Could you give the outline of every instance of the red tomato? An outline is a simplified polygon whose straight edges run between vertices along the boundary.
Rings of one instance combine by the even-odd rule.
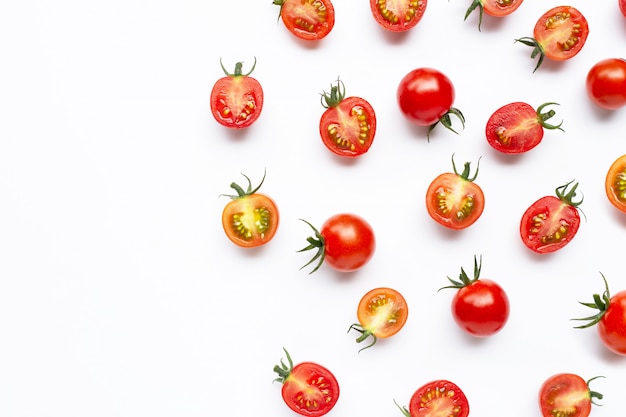
[[[459,281],[448,278],[452,285],[444,287],[458,289],[452,301],[452,314],[455,321],[461,328],[471,335],[481,337],[493,335],[501,330],[508,320],[510,310],[508,297],[502,287],[492,280],[484,279],[479,279],[481,267],[474,256],[474,275],[471,280],[462,267]]]
[[[626,17],[626,0],[618,0],[619,7],[622,14]]]
[[[608,171],[605,180],[605,190],[607,197],[612,205],[626,214],[626,155],[622,155],[613,162]]]
[[[322,264],[326,263],[335,270],[346,272],[354,271],[362,267],[370,260],[374,253],[376,244],[373,230],[369,223],[361,217],[353,214],[344,213],[331,216],[323,225],[320,232],[310,223],[304,220],[314,231],[316,235],[307,238],[309,245],[298,252],[314,249],[318,250],[311,260],[301,268],[303,268],[318,260],[317,266],[309,273],[317,271]]]
[[[303,416],[316,417],[324,415],[335,406],[340,394],[339,384],[333,373],[326,368],[316,363],[310,362],[302,362],[293,367],[293,362],[288,352],[284,350],[288,361],[288,365],[281,360],[280,365],[275,365],[274,370],[279,376],[274,380],[282,383],[282,397],[286,405],[295,412]]]
[[[593,316],[574,320],[587,321],[589,322],[575,328],[586,328],[597,324],[600,338],[604,345],[611,351],[620,355],[626,355],[626,290],[621,291],[611,297],[608,284],[603,274],[602,277],[605,283],[605,290],[602,295],[594,294],[593,301],[588,303],[581,302],[580,304],[599,311]]]
[[[626,105],[626,62],[624,59],[610,58],[598,62],[589,70],[586,80],[586,87],[588,95],[592,102],[603,109],[612,110],[618,109]]]
[[[321,137],[324,144],[330,151],[340,156],[353,157],[359,156],[368,151],[374,139],[376,128],[376,117],[373,107],[365,99],[358,97],[345,97],[345,88],[343,82],[338,80],[337,85],[331,86],[331,93],[322,93],[322,104],[326,109],[321,118],[319,128]]]
[[[416,390],[410,401],[409,408],[403,407],[400,408],[403,413],[406,417],[467,417],[470,411],[468,401],[464,393],[457,385],[450,381],[446,380],[435,380],[424,385]]]
[[[263,183],[265,176],[259,185],[253,190],[249,178],[244,175],[248,182],[248,186],[246,191],[236,183],[231,183],[231,187],[236,191],[238,195],[227,195],[232,199],[225,207],[222,214],[222,224],[227,237],[235,244],[242,247],[256,247],[268,243],[274,236],[277,230],[279,222],[279,213],[275,202],[268,196],[257,192]]]
[[[210,98],[211,108],[212,113],[216,121],[222,125],[231,128],[244,128],[249,126],[258,119],[262,111],[264,96],[262,88],[259,82],[254,78],[250,76],[256,65],[256,59],[253,68],[246,74],[242,74],[242,62],[236,63],[234,72],[231,75],[222,64],[222,68],[226,76],[219,79],[213,86]]]
[[[577,233],[580,223],[580,217],[578,209],[583,199],[574,203],[573,199],[576,195],[577,183],[573,185],[569,191],[566,190],[572,182],[556,188],[556,196],[544,196],[532,204],[523,214],[520,224],[520,233],[523,243],[534,252],[541,254],[550,253],[560,249],[572,240]]]
[[[539,57],[534,71],[536,71],[542,63],[545,57],[557,61],[563,61],[571,58],[578,54],[585,44],[589,31],[588,23],[584,15],[575,8],[570,6],[556,6],[545,13],[537,20],[533,33],[533,37],[523,37],[515,40],[533,48],[531,58]]]
[[[465,20],[477,7],[479,11],[479,19],[478,28],[480,31],[483,15],[483,13],[495,17],[501,17],[509,15],[516,11],[524,0],[474,0],[467,10],[465,16]]]
[[[453,159],[452,161],[454,173],[443,173],[436,177],[428,187],[425,201],[428,214],[438,223],[448,228],[456,230],[464,229],[476,222],[484,210],[485,198],[482,189],[474,181],[478,174],[478,167],[474,176],[470,178],[470,163],[466,162],[462,173],[458,173]]]
[[[376,343],[377,338],[387,338],[392,336],[399,332],[406,323],[408,316],[408,306],[403,296],[397,290],[382,287],[371,290],[362,297],[357,308],[357,317],[359,322],[350,326],[349,330],[354,329],[362,334],[356,340],[358,344],[371,337],[373,341],[368,345],[360,350],[363,350],[372,346]]]
[[[602,399],[602,394],[590,390],[589,383],[598,377],[593,378],[588,381],[583,380],[579,375],[568,373],[560,373],[549,377],[541,386],[539,392],[539,404],[541,411],[543,417],[567,416],[568,417],[588,417],[595,398]]]
[[[555,110],[543,111],[546,106],[557,104],[551,102],[545,103],[540,106],[536,110],[528,104],[523,102],[514,102],[503,106],[495,111],[488,120],[486,126],[486,137],[489,144],[495,149],[503,153],[514,154],[526,152],[538,145],[542,140],[544,133],[544,129],[561,129],[562,122],[557,125],[548,124],[546,121],[555,115]]]
[[[297,37],[304,40],[320,40],[327,36],[331,31],[335,22],[335,13],[333,5],[330,0],[274,0],[272,4],[280,6],[280,16],[286,28]]]
[[[406,31],[416,26],[423,16],[425,12],[427,4],[427,0],[402,0],[398,1],[376,0],[370,0],[370,6],[373,16],[378,24],[387,30],[394,32],[401,32]]]
[[[456,133],[451,126],[450,114],[453,114],[459,118],[464,126],[465,119],[460,111],[452,106],[455,98],[455,89],[449,78],[439,71],[431,68],[419,68],[411,71],[401,80],[397,92],[397,99],[401,112],[412,122],[420,126],[429,126],[428,135],[440,121],[447,128]]]

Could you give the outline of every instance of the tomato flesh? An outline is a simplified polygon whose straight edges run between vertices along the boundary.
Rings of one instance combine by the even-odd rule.
[[[467,417],[470,411],[468,401],[465,395],[457,385],[447,380],[436,380],[428,383],[416,390],[410,401],[409,408],[410,417]]]
[[[564,373],[554,375],[546,380],[540,388],[539,395],[539,403],[543,417],[585,417],[589,416],[591,409],[591,397],[589,388],[587,382],[577,375],[568,373]]]
[[[526,152],[535,147],[540,143],[544,135],[544,130],[542,126],[538,121],[538,117],[534,108],[527,103],[519,102],[514,102],[503,106],[495,111],[489,119],[486,125],[486,137],[489,144],[495,149],[504,153],[521,153]]]
[[[396,290],[389,288],[377,288],[370,291],[364,295],[359,303],[357,310],[357,318],[363,329],[368,332],[379,338],[387,338],[394,335],[400,331],[407,321],[408,315],[408,306],[403,296]]]
[[[332,152],[340,156],[353,157],[361,155],[368,151],[374,139],[376,128],[376,116],[373,107],[365,100],[359,97],[348,97],[343,99],[337,106],[328,108],[321,117],[319,129],[324,145]]]
[[[608,349],[617,354],[622,355],[626,355],[626,291],[622,291],[615,294],[610,298],[610,302],[608,307],[602,318],[598,323],[598,330],[601,340]]]
[[[277,230],[279,222],[279,216],[277,206],[273,199],[264,194],[256,193],[231,200],[225,207],[222,214],[222,222],[223,228],[228,238],[237,245],[243,247],[255,247],[268,243],[274,236]]]
[[[508,320],[510,307],[507,295],[501,287],[493,281],[486,279],[480,279],[458,290],[452,302],[452,311],[453,317],[457,324],[464,330],[470,334],[480,337],[489,336],[499,332],[504,326]]]
[[[589,32],[588,23],[583,14],[575,8],[570,6],[557,6],[544,13],[537,21],[533,31],[534,37],[543,50],[545,56],[553,60],[560,61],[570,59],[579,53],[586,41]]]
[[[608,110],[616,110],[622,107],[626,106],[626,61],[618,58],[610,58],[598,62],[589,70],[586,80],[586,89],[589,97],[593,103],[602,108]]]
[[[264,96],[262,88],[259,82],[255,79],[249,76],[242,75],[240,76],[228,76],[220,78],[214,85],[211,94],[211,107],[212,113],[217,122],[224,126],[232,128],[244,128],[249,126],[259,118],[263,106]]]
[[[425,12],[427,4],[427,0],[370,0],[370,7],[373,15],[377,23],[385,29],[394,32],[401,32],[406,31],[416,26],[423,16]]]
[[[520,234],[525,245],[534,252],[543,254],[553,252],[560,249],[572,240],[577,233],[580,223],[580,217],[577,209],[570,205],[553,196],[546,196],[539,199],[528,208],[523,215],[520,225]]]
[[[339,396],[339,385],[334,375],[326,368],[316,363],[308,362],[302,362],[294,367],[289,375],[283,384],[282,391],[282,396],[288,407],[297,413],[304,416],[316,417],[324,415],[330,411],[335,405]]]
[[[320,40],[327,36],[331,31],[334,26],[335,20],[335,13],[333,3],[329,0],[274,0],[274,4],[281,5],[281,10],[280,14],[285,27],[298,38],[306,40]]]
[[[612,205],[622,212],[626,213],[626,155],[622,155],[613,162],[607,173],[605,181],[605,190],[607,197]]]
[[[484,13],[496,17],[501,17],[506,16],[511,14],[518,9],[521,4],[522,4],[523,0],[482,0],[482,5]]]
[[[484,209],[484,194],[481,188],[475,183],[465,179],[455,173],[443,173],[436,177],[429,186],[426,193],[426,205],[429,215],[438,223],[448,228],[457,230],[466,228],[476,222],[481,215]]]

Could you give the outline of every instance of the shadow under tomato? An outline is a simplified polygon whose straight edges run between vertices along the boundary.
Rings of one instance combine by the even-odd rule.
[[[417,29],[415,27],[406,31],[395,32],[385,29],[379,25],[377,25],[380,33],[381,31],[381,35],[386,42],[393,45],[398,45],[402,44],[406,42],[409,35],[412,30]]]
[[[244,128],[233,128],[223,127],[224,135],[230,139],[228,140],[235,141],[241,141],[246,140],[249,136],[253,134],[251,129],[254,129],[254,125]]]

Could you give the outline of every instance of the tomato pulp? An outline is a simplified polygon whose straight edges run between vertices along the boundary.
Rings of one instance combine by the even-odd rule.
[[[541,411],[543,417],[567,416],[568,417],[588,417],[590,413],[592,404],[594,398],[602,398],[601,394],[590,390],[588,381],[583,380],[580,376],[570,373],[560,373],[549,377],[541,386],[539,392],[539,404]]]
[[[280,16],[285,26],[292,34],[301,39],[309,41],[323,39],[330,33],[334,26],[335,20],[335,12],[333,4],[330,0],[274,0],[272,4],[280,6]]]
[[[398,0],[394,1],[382,0],[370,0],[370,6],[372,14],[377,23],[385,29],[394,32],[404,32],[416,26],[424,15],[427,4],[427,0]]]
[[[605,178],[605,193],[610,203],[616,208],[622,212],[626,213],[626,155],[622,155],[613,162],[609,168]]]

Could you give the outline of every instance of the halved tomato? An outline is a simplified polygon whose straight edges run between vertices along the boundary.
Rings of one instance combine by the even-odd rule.
[[[541,386],[539,392],[539,403],[541,411],[543,417],[588,417],[595,399],[602,399],[602,394],[590,390],[589,383],[598,377],[593,378],[588,381],[583,380],[580,376],[570,373],[560,373],[549,377]]]
[[[394,32],[404,32],[416,26],[424,15],[427,4],[427,0],[370,0],[370,6],[373,16],[377,23],[385,29]]]
[[[612,205],[622,212],[626,213],[626,155],[622,155],[613,162],[606,175],[605,182],[605,189],[607,197]]]
[[[477,7],[479,11],[479,18],[478,29],[480,30],[482,22],[483,13],[495,17],[501,17],[509,15],[516,11],[524,0],[474,0],[466,12],[465,17],[466,20]]]
[[[280,16],[286,28],[297,37],[304,40],[319,40],[327,36],[331,31],[334,26],[335,20],[335,12],[331,0],[274,0],[272,4],[280,6]]]
[[[409,408],[398,406],[402,412],[407,417],[468,417],[470,410],[468,400],[464,393],[457,385],[450,381],[446,380],[435,380],[423,385],[415,391],[410,401]]]

